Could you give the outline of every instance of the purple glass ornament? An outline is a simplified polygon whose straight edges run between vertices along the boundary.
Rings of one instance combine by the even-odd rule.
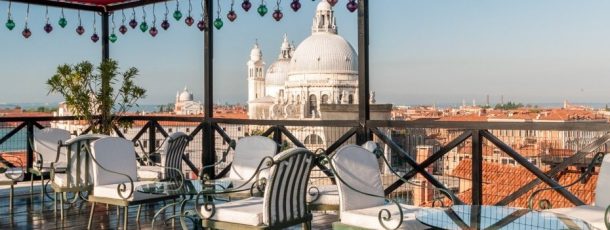
[[[279,10],[275,10],[273,14],[272,13],[272,17],[277,21],[280,21],[282,19],[283,15],[283,13]]]
[[[76,29],[76,31],[78,35],[82,35],[85,31],[84,27],[79,25]]]
[[[129,26],[133,29],[134,29],[136,28],[138,24],[136,20],[134,19],[133,19],[129,22]]]
[[[232,10],[228,12],[227,16],[228,20],[232,22],[237,18],[237,13],[236,15],[235,11]]]
[[[170,26],[170,24],[168,20],[163,20],[162,24],[161,22],[161,26],[164,30],[168,30],[168,29]]]
[[[293,0],[293,2],[291,3],[291,7],[295,13],[296,12],[301,8],[301,2],[300,4],[299,0]]]
[[[207,28],[206,24],[204,20],[200,20],[197,25],[198,29],[201,31],[207,30]]]
[[[128,30],[126,26],[125,25],[121,25],[119,29],[119,32],[124,35]]]
[[[156,27],[154,26],[150,28],[149,33],[152,37],[155,37],[158,33],[158,31]]]
[[[91,40],[95,43],[99,40],[99,36],[95,33],[91,36]]]
[[[189,26],[192,26],[194,23],[194,19],[190,16],[189,16],[185,19],[185,23]]]
[[[249,10],[252,6],[252,4],[248,1],[250,0],[244,0],[241,6],[242,6],[242,7],[247,13]]]
[[[43,28],[46,33],[50,33],[53,29],[54,28],[50,25],[52,24],[47,23],[44,27],[45,28]]]
[[[327,1],[330,5],[334,7],[337,3],[339,1],[337,0],[327,0]]]
[[[32,35],[32,34],[29,28],[26,27],[22,32],[22,36],[27,39],[28,38]]]
[[[357,10],[358,8],[358,3],[354,0],[350,0],[347,4],[346,6],[348,10],[348,11],[353,12]]]

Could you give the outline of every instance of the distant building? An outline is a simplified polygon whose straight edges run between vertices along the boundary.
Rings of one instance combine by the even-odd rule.
[[[186,86],[182,92],[177,92],[175,100],[175,104],[174,113],[178,115],[196,115],[203,114],[203,107],[202,103],[194,101],[193,98],[193,94],[189,91],[187,87]]]

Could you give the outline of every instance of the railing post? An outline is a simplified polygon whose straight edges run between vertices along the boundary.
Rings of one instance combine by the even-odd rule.
[[[360,128],[357,135],[357,144],[363,144],[372,138],[371,133],[367,126],[366,122],[370,120],[369,81],[369,14],[368,10],[369,0],[360,0],[358,3],[358,50],[359,64],[358,75],[359,85],[358,89],[359,117]]]
[[[155,152],[156,148],[156,124],[155,126],[156,121],[152,120],[149,122],[148,131],[148,142],[149,142],[148,146],[148,150],[149,154],[151,154]]]
[[[282,141],[282,133],[279,126],[277,124],[274,128],[273,136],[273,140],[279,145],[283,144],[281,143]]]
[[[213,39],[214,30],[210,22],[212,22],[214,13],[213,9],[214,7],[213,1],[205,1],[205,21],[207,24],[208,29],[204,31],[204,82],[204,120],[205,124],[202,130],[203,132],[203,139],[202,166],[211,165],[216,162],[215,143],[215,133],[212,126],[214,100],[213,97],[213,58],[214,44]],[[202,172],[215,179],[215,170],[210,168],[207,172]]]
[[[31,145],[34,143],[34,125],[32,121],[27,119],[26,124],[26,133],[27,145],[26,162],[26,166],[28,174],[25,178],[30,178],[29,171],[33,166],[33,151],[34,146]]]
[[[482,205],[483,203],[482,185],[483,173],[483,165],[482,167],[483,161],[483,145],[482,138],[480,130],[473,130],[472,133],[472,205]]]

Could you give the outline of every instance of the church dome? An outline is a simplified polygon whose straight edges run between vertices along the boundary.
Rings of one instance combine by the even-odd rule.
[[[326,1],[320,1],[320,2],[317,6],[316,12],[317,11],[331,11],[332,9],[332,5]]]
[[[185,89],[180,93],[178,98],[180,102],[187,101],[193,101],[193,94],[189,92],[187,88],[185,86]]]
[[[291,61],[290,75],[297,74],[304,74],[313,73],[318,74],[322,73],[327,74],[358,74],[358,57],[354,48],[342,37],[333,33],[314,33],[302,42],[296,49]]]
[[[285,82],[287,79],[288,73],[290,66],[290,61],[286,59],[281,59],[271,64],[273,65],[270,65],[267,71],[265,81],[266,86],[284,86]],[[274,96],[276,95],[271,95]]]

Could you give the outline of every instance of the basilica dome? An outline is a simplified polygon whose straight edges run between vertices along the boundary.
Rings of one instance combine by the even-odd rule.
[[[266,86],[276,86],[283,87],[287,79],[287,75],[290,65],[290,61],[285,59],[283,59],[275,62],[271,65],[269,67],[266,74],[265,81]],[[274,96],[276,95],[271,95]]]
[[[291,60],[290,75],[295,74],[334,74],[358,74],[358,57],[356,52],[352,46],[342,37],[336,34],[323,32],[321,33],[315,33],[306,39],[297,47]]]
[[[178,94],[178,101],[182,102],[187,101],[193,101],[193,94],[189,92],[187,87],[186,86],[182,92]]]

